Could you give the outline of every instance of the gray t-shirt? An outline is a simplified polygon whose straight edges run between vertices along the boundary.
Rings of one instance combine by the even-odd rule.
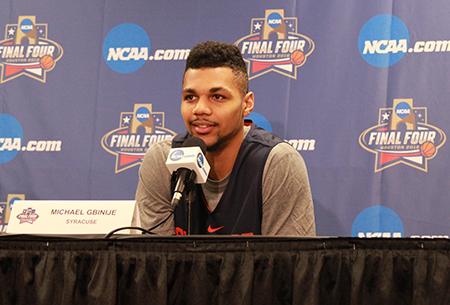
[[[299,153],[288,143],[279,143],[271,151],[264,167],[262,189],[263,204],[261,229],[263,235],[306,236],[316,236],[314,213],[310,187],[305,163]],[[145,156],[139,172],[139,180],[136,192],[136,207],[133,219],[133,224],[145,228],[149,228],[164,220],[172,210],[171,204],[170,180],[171,174],[164,164],[171,146],[171,141],[163,141],[151,146]],[[210,179],[202,186],[210,211],[214,210],[218,203],[228,183],[228,176],[224,180],[216,181]],[[153,231],[162,235],[174,235],[174,221],[172,216],[168,221]],[[244,134],[248,132],[249,128],[244,126]]]

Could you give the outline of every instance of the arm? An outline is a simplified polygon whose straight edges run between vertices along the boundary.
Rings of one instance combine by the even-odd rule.
[[[170,202],[171,198],[170,191],[170,181],[171,175],[164,164],[171,146],[170,141],[165,141],[153,145],[149,148],[145,156],[139,171],[139,179],[135,197],[136,201],[136,206],[132,223],[135,225],[148,229],[165,219],[172,209]],[[165,235],[174,235],[174,221],[172,216],[168,221],[153,231],[158,234]]]
[[[262,231],[262,235],[316,236],[314,212],[310,186],[306,167],[303,159],[300,155],[292,146],[287,143],[280,143],[272,149],[265,164],[263,176],[263,208]]]

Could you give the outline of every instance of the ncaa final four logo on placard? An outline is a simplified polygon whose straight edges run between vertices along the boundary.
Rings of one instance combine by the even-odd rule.
[[[167,139],[171,139],[177,134],[169,129],[165,128],[164,116],[164,112],[156,112],[152,111],[152,104],[134,104],[134,112],[121,112],[120,119],[119,128],[112,130],[103,136],[101,140],[101,144],[104,149],[111,154],[116,156],[115,173],[119,173],[142,163],[145,153],[150,145]]]
[[[46,83],[46,73],[50,71],[54,68],[56,63],[63,55],[63,48],[58,43],[47,38],[48,28],[48,24],[36,23],[36,16],[19,16],[17,24],[7,24],[5,28],[5,40],[0,41],[0,63],[1,69],[0,84],[23,75],[40,81]]]
[[[306,35],[297,32],[298,26],[298,21],[296,17],[284,17],[284,9],[271,9],[265,11],[265,18],[252,18],[251,23],[250,34],[234,42],[239,48],[247,64],[248,68],[249,79],[255,78],[272,71],[295,79],[297,78],[297,69],[305,64],[308,58],[314,50],[315,46],[314,41]]]
[[[363,131],[359,137],[359,144],[366,150],[376,155],[375,166],[375,172],[379,172],[390,167],[401,163],[426,172],[428,171],[428,161],[437,155],[439,148],[443,146],[446,140],[446,134],[439,128],[428,123],[427,112],[427,107],[414,107],[413,103],[413,99],[394,99],[392,108],[379,108],[378,124]]]

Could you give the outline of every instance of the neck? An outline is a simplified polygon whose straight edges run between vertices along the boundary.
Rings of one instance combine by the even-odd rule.
[[[206,154],[207,159],[211,167],[209,175],[212,179],[217,180],[221,180],[228,176],[231,172],[233,168],[236,159],[243,139],[243,129],[239,134],[222,148],[216,151],[208,152]]]

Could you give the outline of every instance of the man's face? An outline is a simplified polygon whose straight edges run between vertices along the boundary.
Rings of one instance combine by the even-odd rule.
[[[185,72],[183,84],[181,108],[181,112],[184,122],[189,133],[202,139],[205,143],[209,151],[214,151],[219,150],[225,147],[230,143],[241,141],[242,137],[243,117],[249,113],[253,108],[253,95],[251,92],[243,96],[239,81],[236,77],[231,68],[225,67],[218,67],[216,68],[189,69]]]

